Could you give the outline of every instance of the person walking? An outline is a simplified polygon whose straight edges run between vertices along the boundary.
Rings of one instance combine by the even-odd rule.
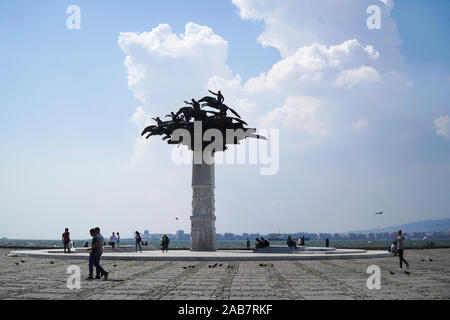
[[[87,279],[88,280],[93,280],[93,267],[95,266],[98,274],[99,273],[105,277],[106,281],[109,273],[104,270],[99,263],[100,261],[100,253],[99,255],[100,249],[100,239],[95,229],[90,229],[90,234],[92,238],[91,248],[89,250],[89,275]]]
[[[120,237],[119,232],[116,232],[116,236],[117,240],[116,243],[118,249],[120,245]]]
[[[96,269],[96,279],[99,279],[105,274],[101,271],[103,270],[104,271],[102,267],[98,268],[97,265],[100,265],[100,260],[103,253],[103,250],[105,245],[105,241],[103,236],[101,235],[99,226],[94,229],[95,231],[96,236],[98,239],[98,250],[96,256],[96,265],[95,263]],[[107,278],[107,274],[105,277],[105,281]]]
[[[65,232],[62,235],[62,240],[64,247],[64,253],[71,253],[70,246],[69,247],[70,240],[70,236],[69,229],[67,228],[65,228]],[[65,251],[67,250],[68,252]]]
[[[161,241],[162,249],[163,254],[165,250],[166,254],[168,252],[168,248],[170,240],[169,239],[167,235],[165,233],[162,237],[162,243]]]
[[[113,232],[111,236],[110,237],[110,243],[112,247],[113,250],[115,250],[115,243],[116,245],[117,238],[114,232]]]
[[[141,243],[142,239],[139,232],[137,230],[135,233],[135,241],[136,239],[135,246],[135,250],[137,254],[137,248],[139,247],[141,254],[142,252]]]
[[[404,253],[404,244],[405,238],[403,235],[401,230],[399,230],[397,236],[396,240],[397,242],[397,251],[399,258],[400,269],[402,270],[402,265],[403,261],[406,265],[406,268],[409,269],[409,265],[407,261],[405,260],[403,255]]]
[[[329,238],[326,238],[325,242],[325,246],[328,247],[329,247]]]
[[[249,238],[247,238],[246,243],[247,250],[248,249],[250,249],[250,242]]]

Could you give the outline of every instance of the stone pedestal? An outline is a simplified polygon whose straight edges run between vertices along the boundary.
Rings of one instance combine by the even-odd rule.
[[[214,214],[214,164],[207,164],[202,162],[201,164],[197,164],[193,163],[192,178],[192,187],[193,191],[191,225],[191,230],[190,251],[216,251],[216,243],[215,222],[216,218]]]

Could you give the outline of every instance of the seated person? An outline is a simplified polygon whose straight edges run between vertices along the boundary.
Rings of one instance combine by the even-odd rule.
[[[264,247],[269,247],[270,245],[269,241],[265,239],[262,237],[261,240],[263,243]]]
[[[256,249],[263,248],[264,248],[264,243],[258,238],[256,238],[255,241],[256,241],[255,243],[255,247]]]
[[[304,236],[300,238],[300,246],[305,246],[305,240]]]
[[[291,236],[288,236],[288,238],[286,242],[289,248],[297,248],[296,243],[294,240],[292,240]]]

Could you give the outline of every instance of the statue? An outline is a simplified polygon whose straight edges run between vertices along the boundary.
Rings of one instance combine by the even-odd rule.
[[[214,152],[219,151],[225,151],[228,144],[239,144],[240,140],[247,138],[267,139],[255,133],[256,129],[245,127],[248,125],[236,111],[224,104],[224,98],[221,92],[208,91],[216,97],[206,96],[199,100],[191,99],[191,103],[185,100],[186,106],[182,107],[176,112],[171,112],[164,117],[171,119],[163,122],[159,117],[152,118],[157,124],[145,127],[141,135],[147,139],[152,136],[159,135],[169,144],[180,144],[187,145],[190,150],[194,151],[194,159],[192,167],[192,187],[193,191],[191,225],[191,251],[215,251],[215,239],[214,190],[215,186],[214,167]],[[221,145],[217,146],[209,155],[212,159],[212,163],[206,161],[203,157],[203,152],[210,141],[201,141],[201,150],[196,149],[194,141],[198,136],[194,130],[200,121],[203,135],[209,129],[217,129],[226,138],[227,129],[232,129],[235,134],[231,142],[224,138]],[[173,133],[178,129],[184,129],[187,133],[177,133],[178,140],[172,138]],[[194,161],[200,153],[200,162]],[[227,116],[228,110],[235,116]],[[238,134],[234,130],[239,130]]]
[[[244,138],[249,137],[259,139],[267,139],[264,137],[254,133],[255,129],[245,127],[247,124],[236,111],[223,103],[224,97],[220,90],[216,93],[210,90],[208,91],[217,97],[206,96],[199,100],[191,99],[191,102],[185,101],[187,106],[181,107],[176,113],[172,112],[164,117],[172,118],[168,121],[162,121],[159,117],[153,118],[157,125],[152,125],[145,128],[141,135],[147,134],[146,139],[155,135],[163,135],[162,140],[168,140],[168,144],[173,144],[180,143],[171,139],[172,133],[177,129],[185,129],[192,134],[194,131],[194,121],[201,121],[203,131],[210,129],[219,129],[225,137],[226,129],[236,130],[241,129],[245,131],[253,131],[245,135]],[[231,117],[226,114],[229,110],[236,117]],[[230,142],[224,142],[223,150],[227,150],[225,144]],[[219,111],[206,110],[206,108],[212,108]],[[236,144],[240,142],[236,140],[231,143]],[[190,146],[192,149],[192,140]]]

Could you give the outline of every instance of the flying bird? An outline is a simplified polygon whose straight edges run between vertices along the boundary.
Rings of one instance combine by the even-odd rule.
[[[379,215],[383,214],[383,211],[379,212],[376,212],[375,215]]]
[[[178,221],[179,220],[178,217],[176,217],[174,218]]]

